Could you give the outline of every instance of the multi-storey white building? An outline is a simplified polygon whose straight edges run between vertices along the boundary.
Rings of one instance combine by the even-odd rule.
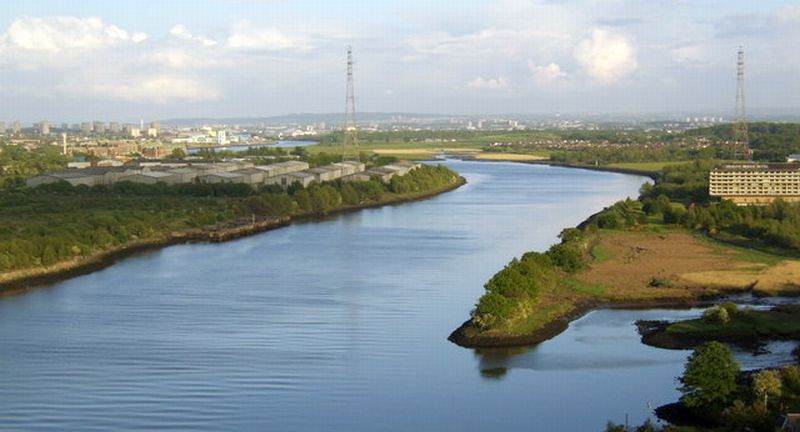
[[[730,200],[740,205],[760,205],[767,204],[779,198],[788,202],[800,202],[800,164],[788,163],[771,164],[761,163],[748,163],[744,164],[728,164],[714,170],[710,173],[710,195]]]

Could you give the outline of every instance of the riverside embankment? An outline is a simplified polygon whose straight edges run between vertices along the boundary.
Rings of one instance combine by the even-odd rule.
[[[127,257],[140,253],[177,244],[193,242],[222,242],[282,227],[292,223],[319,219],[342,213],[427,199],[456,189],[467,183],[463,177],[458,177],[451,184],[421,192],[386,195],[377,200],[367,201],[357,205],[342,205],[323,214],[315,212],[300,212],[291,216],[279,217],[265,217],[239,218],[221,223],[198,228],[166,233],[150,238],[133,240],[117,246],[96,251],[89,255],[59,262],[51,266],[19,270],[0,274],[0,295],[19,293],[36,286],[53,283],[106,268]]]

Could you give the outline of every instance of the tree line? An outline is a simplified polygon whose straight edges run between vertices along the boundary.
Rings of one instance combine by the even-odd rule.
[[[46,185],[33,189],[19,187],[0,194],[0,272],[50,266],[58,262],[84,256],[135,240],[153,238],[178,231],[203,227],[242,218],[288,216],[306,214],[322,214],[344,206],[364,205],[415,192],[427,191],[454,184],[459,176],[444,166],[425,165],[387,183],[377,180],[348,183],[340,181],[310,185],[307,189],[295,183],[287,192],[276,186],[256,187],[243,184],[225,184],[147,185],[122,182],[110,186],[74,187],[66,183]]]

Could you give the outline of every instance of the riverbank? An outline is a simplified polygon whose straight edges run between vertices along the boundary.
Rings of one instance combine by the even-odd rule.
[[[364,202],[357,205],[342,205],[337,208],[321,214],[312,211],[299,213],[284,217],[268,217],[240,218],[218,224],[168,233],[145,239],[137,239],[78,258],[59,262],[52,266],[14,271],[0,274],[0,295],[16,294],[38,286],[54,283],[107,268],[120,260],[136,254],[177,244],[196,242],[223,242],[283,227],[292,223],[308,221],[359,210],[399,204],[427,199],[457,189],[466,184],[466,179],[458,175],[452,184],[421,192],[387,195],[378,200]]]
[[[461,158],[465,160],[470,160],[484,162],[510,162],[552,166],[606,172],[644,176],[657,181],[661,174],[661,171],[655,163],[652,168],[647,169],[621,166],[603,165],[574,164],[570,163],[554,161],[544,156],[523,154],[489,153],[466,154],[460,153],[453,153],[452,156]],[[664,162],[663,164],[667,164],[686,163],[684,162],[676,162]]]
[[[561,271],[554,286],[544,288],[533,298],[520,301],[512,317],[500,323],[483,327],[472,317],[450,335],[449,340],[463,347],[502,347],[538,344],[563,332],[571,322],[594,310],[605,308],[693,307],[706,304],[719,297],[735,293],[753,292],[762,295],[798,295],[800,290],[793,275],[800,270],[800,262],[740,248],[724,246],[683,229],[652,226],[644,230],[599,230],[590,240],[583,256],[588,261],[585,267],[573,273]]]
[[[727,303],[707,309],[702,318],[672,322],[666,321],[641,321],[636,323],[643,342],[647,345],[667,349],[691,349],[710,341],[724,342],[745,348],[755,350],[769,342],[779,340],[800,340],[800,309],[795,305],[777,305],[768,310],[754,310],[747,308],[739,308],[733,303]]]
[[[583,169],[595,171],[608,172],[643,176],[650,178],[656,182],[661,175],[660,171],[639,169],[634,168],[618,167],[598,165],[573,164],[547,160],[527,160],[520,162],[524,163],[555,166],[579,169]]]

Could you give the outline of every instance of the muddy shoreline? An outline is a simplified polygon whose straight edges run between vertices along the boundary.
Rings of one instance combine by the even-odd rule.
[[[0,295],[11,295],[23,293],[29,290],[48,285],[104,269],[127,257],[178,244],[195,243],[216,243],[236,239],[286,226],[291,224],[322,220],[332,216],[361,210],[424,200],[459,188],[467,183],[466,179],[460,176],[456,182],[448,186],[424,192],[393,197],[379,201],[341,207],[324,214],[310,213],[284,217],[266,217],[254,220],[247,218],[234,220],[212,226],[170,233],[153,238],[134,241],[75,260],[58,263],[47,268],[22,270],[0,276]]]
[[[576,304],[574,309],[550,322],[541,328],[531,333],[522,335],[468,335],[467,331],[472,328],[472,318],[466,321],[448,336],[448,340],[464,348],[505,348],[514,347],[533,346],[553,338],[564,332],[568,327],[570,323],[594,311],[604,309],[688,309],[696,307],[711,306],[718,300],[726,295],[743,292],[740,290],[727,290],[711,296],[699,296],[693,299],[682,298],[616,302],[588,301]]]

